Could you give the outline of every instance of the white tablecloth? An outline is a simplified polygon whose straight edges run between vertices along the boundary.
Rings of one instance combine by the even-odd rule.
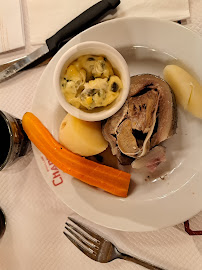
[[[41,175],[38,169],[32,151],[27,157],[20,160],[8,170],[0,172],[0,206],[4,209],[7,219],[7,229],[4,236],[0,241],[0,270],[53,270],[57,269],[61,270],[72,269],[83,270],[96,269],[115,270],[144,269],[139,266],[128,262],[117,260],[107,264],[99,264],[87,258],[66,239],[62,233],[66,219],[70,215],[75,215],[69,208],[60,201],[48,186]],[[106,235],[111,239],[119,246],[126,251],[169,269],[176,270],[202,270],[202,236],[189,236],[184,230],[183,223],[179,225],[154,232],[140,233],[128,233],[111,230],[97,226],[97,229]],[[37,83],[45,67],[39,67],[22,73],[8,81],[0,84],[0,109],[7,111],[21,118],[25,112],[30,110]],[[202,35],[202,0],[190,0],[190,7],[191,17],[186,26]],[[26,10],[26,3],[24,0],[24,12],[26,44],[26,48],[22,50],[0,55],[0,64],[17,56],[25,55],[34,49],[29,42],[29,23]],[[190,224],[193,229],[202,229],[202,212],[190,220]],[[86,222],[93,226],[92,223]]]

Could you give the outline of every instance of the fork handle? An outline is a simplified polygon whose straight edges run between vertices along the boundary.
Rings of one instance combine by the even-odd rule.
[[[119,257],[120,259],[124,259],[124,260],[133,262],[142,266],[148,269],[153,270],[167,270],[162,268],[161,268],[154,265],[148,262],[142,260],[138,258],[134,257],[131,256],[123,253],[120,253]]]

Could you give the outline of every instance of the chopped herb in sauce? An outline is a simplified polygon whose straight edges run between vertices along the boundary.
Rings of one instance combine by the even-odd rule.
[[[118,88],[118,86],[116,82],[114,82],[111,87],[111,89],[113,92],[117,92]]]
[[[95,61],[95,58],[91,57],[90,57],[86,60],[91,61]]]

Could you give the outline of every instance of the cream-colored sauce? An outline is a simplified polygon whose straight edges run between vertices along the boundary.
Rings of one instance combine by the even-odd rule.
[[[61,85],[62,91],[67,101],[72,105],[78,108],[85,108],[91,111],[93,108],[106,106],[113,102],[118,96],[123,86],[121,81],[119,77],[115,75],[112,67],[110,63],[106,58],[102,56],[85,55],[80,57],[68,66],[61,81]]]

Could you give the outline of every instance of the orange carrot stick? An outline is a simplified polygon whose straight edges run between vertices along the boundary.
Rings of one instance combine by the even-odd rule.
[[[24,114],[22,121],[23,128],[26,133],[28,137],[43,154],[54,164],[60,169],[64,172],[69,174],[78,179],[88,184],[102,189],[110,193],[121,197],[125,197],[127,196],[130,180],[130,174],[117,169],[100,164],[92,161],[73,153],[64,147],[56,141],[48,130],[34,114],[28,112]]]

